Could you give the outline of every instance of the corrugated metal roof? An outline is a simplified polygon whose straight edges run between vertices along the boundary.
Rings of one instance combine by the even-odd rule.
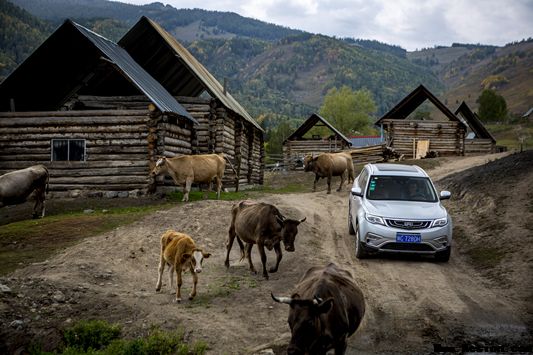
[[[300,138],[304,135],[320,121],[332,131],[334,132],[334,134],[343,140],[349,145],[352,144],[350,140],[339,131],[324,118],[314,112],[302,125],[285,140],[283,144],[288,141]]]
[[[198,123],[174,97],[159,83],[138,64],[133,59],[126,51],[115,43],[92,31],[74,22],[71,23],[104,54],[112,61],[125,76],[156,105],[159,110],[166,113],[171,112],[188,118],[195,123]]]
[[[47,111],[60,109],[62,105],[76,94],[103,96],[124,96],[144,94],[157,107],[163,112],[170,112],[185,117],[196,123],[194,119],[174,97],[139,65],[133,59],[126,51],[113,42],[70,20],[66,20],[23,62],[0,84],[0,111],[10,111],[10,101],[13,100],[16,111]]]
[[[363,136],[361,137],[350,137],[350,140],[352,144],[352,147],[363,147],[367,146],[378,145],[384,142],[383,138],[379,136]]]
[[[264,131],[261,127],[239,103],[228,92],[224,92],[224,88],[206,68],[184,47],[170,34],[159,25],[144,15],[124,36],[118,43],[129,52],[135,60],[156,78],[168,91],[177,96],[197,96],[205,89],[211,96],[219,100],[224,106],[255,126],[259,130]]]

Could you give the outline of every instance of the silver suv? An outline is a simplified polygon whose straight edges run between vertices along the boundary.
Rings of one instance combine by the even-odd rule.
[[[434,255],[438,261],[448,261],[451,253],[452,231],[452,219],[440,202],[445,199],[449,199],[452,194],[448,191],[443,191],[438,195],[434,186],[426,172],[416,165],[384,164],[367,164],[355,179],[350,193],[348,224],[350,234],[355,235],[356,251],[356,257],[362,259],[372,252],[410,253]]]

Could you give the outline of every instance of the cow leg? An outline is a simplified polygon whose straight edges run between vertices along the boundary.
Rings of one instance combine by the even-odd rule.
[[[280,262],[282,258],[282,252],[280,243],[279,242],[274,245],[274,249],[276,254],[276,262],[275,266],[270,268],[269,272],[272,273],[277,272]]]
[[[176,291],[176,297],[175,301],[179,303],[180,301],[181,303],[181,296],[182,276],[182,269],[181,264],[177,264],[175,265],[176,277],[177,284]]]
[[[317,174],[315,174],[315,178],[313,186],[313,190],[311,191],[315,192],[316,190],[316,185],[319,179],[319,175]]]
[[[230,264],[229,263],[229,258],[230,252],[232,248],[234,240],[236,236],[235,231],[235,227],[233,222],[233,220],[229,230],[228,237],[226,244],[227,253],[225,263],[226,268],[229,268]],[[242,251],[241,254],[242,256]]]
[[[251,256],[253,245],[252,243],[247,243],[246,246],[246,253],[245,253],[248,259],[250,270],[253,274],[257,274],[257,272],[253,264]]]
[[[161,252],[160,262],[158,268],[158,278],[156,286],[156,291],[159,292],[161,288],[162,282],[162,277],[164,270],[166,262],[165,262],[163,254]]]
[[[189,300],[191,300],[195,298],[197,292],[197,288],[198,276],[196,272],[195,273],[191,264],[190,269],[190,271],[192,275],[193,281],[193,288],[191,293],[189,296]]]
[[[245,257],[245,248],[243,243],[239,237],[236,238],[239,245],[241,256],[240,260],[238,261],[241,262]]]
[[[171,264],[169,264],[169,286],[172,294],[173,291],[172,290],[174,287],[174,270],[175,270],[173,265]]]
[[[327,177],[327,194],[330,194],[331,192],[331,181],[332,177],[330,173]]]
[[[216,179],[217,189],[217,199],[220,199],[220,195],[222,186],[222,181],[220,177],[218,176],[216,176],[215,179]]]
[[[263,243],[258,243],[258,247],[261,258],[262,265],[263,271],[263,276],[268,280],[269,278],[266,267],[267,259],[266,254]]]
[[[191,188],[193,180],[194,179],[188,178],[187,177],[184,191],[184,195],[182,201],[188,202],[189,200],[189,195]]]
[[[343,173],[340,175],[341,181],[339,187],[337,190],[337,192],[340,192],[344,183],[345,179],[345,173]]]
[[[35,197],[36,201],[33,210],[33,218],[35,219],[44,217],[45,211],[45,188],[44,186],[42,187],[38,187],[35,191]]]
[[[343,339],[338,340],[334,346],[334,354],[337,355],[344,355],[347,347],[346,337],[341,338]]]
[[[212,190],[212,181],[209,181],[207,188],[207,191],[204,191],[203,198],[203,199],[207,199],[208,197],[209,192],[213,191]]]

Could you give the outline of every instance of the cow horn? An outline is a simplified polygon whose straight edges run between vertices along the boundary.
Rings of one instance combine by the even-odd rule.
[[[273,300],[279,303],[282,303],[291,304],[292,300],[292,298],[288,297],[276,297],[271,291],[271,296]]]
[[[321,298],[316,295],[315,294],[313,302],[316,306],[317,305],[323,302],[322,298]]]
[[[306,219],[306,217],[303,218],[303,219],[299,221],[299,223],[303,223]]]

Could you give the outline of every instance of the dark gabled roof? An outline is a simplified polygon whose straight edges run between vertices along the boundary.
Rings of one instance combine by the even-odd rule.
[[[333,131],[336,136],[345,141],[348,145],[352,144],[350,140],[339,131],[333,126],[325,119],[319,115],[314,112],[304,123],[283,142],[284,145],[287,141],[301,138],[312,128],[319,122],[321,122],[332,131]]]
[[[255,126],[258,130],[264,131],[261,127],[249,114],[224,88],[206,68],[184,47],[171,35],[155,22],[143,16],[123,37],[118,43],[129,52],[132,57],[167,89],[173,96],[190,96],[195,97],[206,91],[214,98],[218,99],[224,106]]]
[[[458,108],[455,113],[456,115],[460,114],[463,117],[467,124],[475,134],[477,138],[491,139],[493,143],[496,143],[496,139],[493,137],[480,120],[476,113],[474,113],[464,101],[463,101]]]
[[[427,89],[422,85],[420,85],[388,112],[375,123],[377,125],[381,124],[384,119],[405,119],[418,107],[427,99],[431,101],[442,113],[452,121],[456,121],[462,123],[450,110]]]
[[[56,110],[76,93],[101,96],[125,96],[143,94],[162,112],[171,113],[186,117],[196,123],[194,119],[177,100],[140,66],[134,60],[126,51],[115,43],[72,21],[66,20],[58,29],[0,84],[0,111],[10,111],[10,99],[14,99],[16,111],[37,111]]]

